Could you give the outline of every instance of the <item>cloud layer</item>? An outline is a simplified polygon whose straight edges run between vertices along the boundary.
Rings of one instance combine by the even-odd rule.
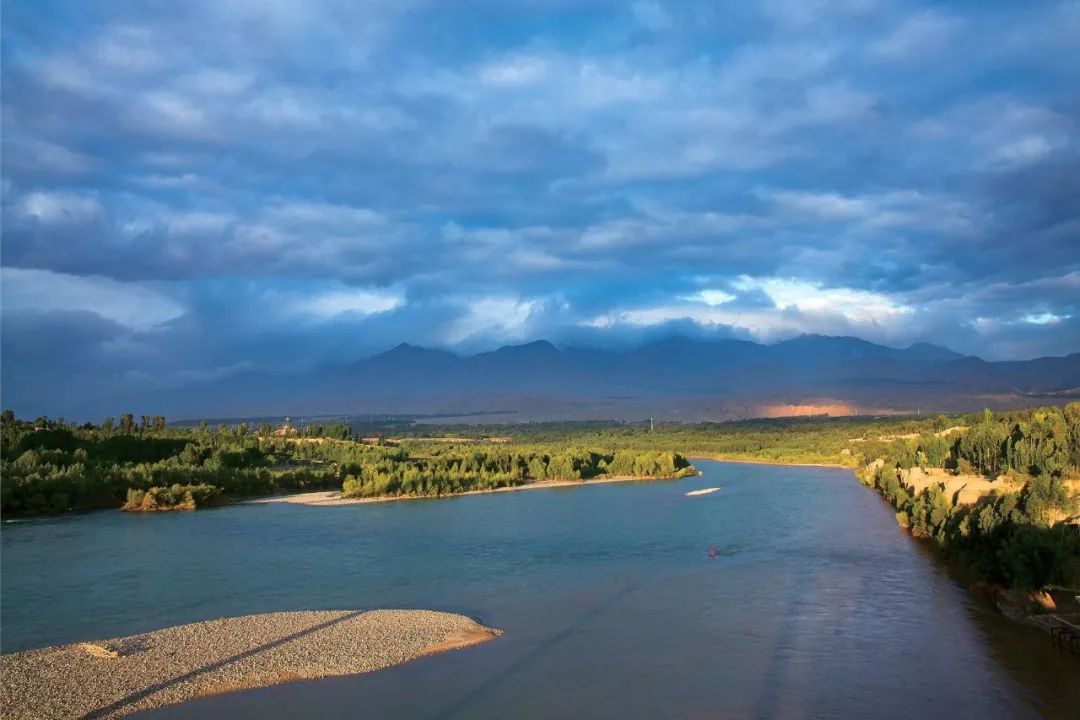
[[[79,3],[7,2],[2,32],[3,402],[34,410],[89,382],[105,387],[166,386],[248,369],[278,370],[352,360],[401,341],[469,349],[542,337],[564,342],[622,343],[663,332],[698,332],[770,340],[805,332],[852,334],[893,345],[928,340],[997,360],[1080,350],[1080,92],[1080,2],[927,4],[900,0],[632,3],[598,0],[570,3],[306,2]]]

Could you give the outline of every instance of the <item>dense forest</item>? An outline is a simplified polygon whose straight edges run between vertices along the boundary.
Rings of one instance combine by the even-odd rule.
[[[0,506],[5,515],[28,515],[121,506],[128,510],[195,509],[231,499],[305,490],[341,489],[347,497],[434,496],[517,485],[544,480],[586,480],[603,476],[676,477],[696,472],[683,455],[667,450],[606,450],[600,445],[558,444],[523,444],[457,445],[417,439],[402,443],[360,442],[345,424],[309,427],[286,436],[275,435],[268,424],[253,431],[248,424],[172,428],[160,417],[144,416],[139,423],[130,415],[96,425],[74,426],[45,418],[26,423],[5,412],[0,423]]]
[[[595,422],[441,426],[403,423],[316,423],[275,433],[273,425],[243,423],[175,427],[159,416],[124,417],[79,426],[43,418],[24,423],[5,411],[0,424],[0,499],[4,515],[25,515],[122,506],[129,510],[194,509],[246,497],[319,489],[340,489],[346,497],[401,497],[436,496],[514,486],[545,480],[586,480],[605,476],[676,477],[696,472],[686,456],[787,463],[822,463],[848,466],[895,507],[898,522],[917,536],[933,540],[989,581],[1015,587],[1080,586],[1080,539],[1076,487],[1080,479],[1080,402],[1065,407],[957,416],[759,420],[728,423],[670,424]],[[972,503],[962,503],[938,482],[916,490],[908,481],[912,469],[936,469],[942,476],[991,478],[993,490]]]
[[[1076,514],[1080,508],[1080,498],[1069,479],[1080,476],[1080,402],[1062,408],[1047,408],[998,416],[988,411],[977,417],[968,417],[965,431],[946,435],[926,431],[913,438],[897,439],[868,451],[878,459],[860,471],[860,480],[876,488],[896,509],[897,521],[918,537],[931,538],[986,579],[1006,586],[1023,588],[1080,587],[1080,533]],[[982,496],[974,504],[960,504],[937,483],[916,492],[903,481],[911,469],[941,468],[964,477],[973,473],[995,478],[1001,489]]]
[[[842,465],[857,468],[877,458],[895,455],[904,468],[917,464],[917,453],[928,453],[930,465],[967,473],[995,474],[1011,469],[1017,473],[1032,475],[1076,472],[1080,459],[1080,402],[1061,408],[1054,407],[1008,412],[926,417],[816,417],[750,420],[720,423],[663,423],[650,427],[650,423],[573,422],[567,423],[532,423],[512,426],[488,425],[412,426],[408,437],[450,436],[479,439],[495,435],[511,435],[518,442],[598,444],[613,448],[644,449],[675,448],[689,456],[765,462]],[[964,432],[938,435],[951,428],[963,428]]]
[[[605,476],[661,477],[672,478],[688,475],[696,471],[682,455],[669,451],[638,451],[618,450],[610,453],[582,448],[554,449],[549,446],[516,446],[459,447],[420,447],[406,459],[376,460],[372,462],[350,463],[344,466],[346,473],[342,488],[344,497],[370,497],[412,495],[440,495],[521,485],[530,482],[548,480],[584,480]]]

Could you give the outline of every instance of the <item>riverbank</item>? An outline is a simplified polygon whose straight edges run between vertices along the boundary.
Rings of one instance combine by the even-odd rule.
[[[114,718],[203,696],[322,677],[363,673],[398,665],[423,656],[485,642],[502,634],[462,615],[424,610],[284,612],[218,619],[92,643],[80,643],[3,655],[0,688],[4,719]]]
[[[741,458],[703,453],[687,453],[688,460],[710,460],[720,462],[743,464],[800,467],[812,467],[854,470],[855,466],[836,463],[823,463],[747,458]]]
[[[603,484],[646,481],[662,481],[679,479],[688,475],[672,475],[670,476],[615,476],[584,480],[546,480],[530,482],[520,485],[439,495],[413,495],[354,498],[342,497],[341,491],[317,491],[274,496],[241,501],[236,504],[244,505],[270,504],[279,503],[316,506],[358,505],[401,501],[443,499],[453,497],[511,492],[549,488],[572,487]]]

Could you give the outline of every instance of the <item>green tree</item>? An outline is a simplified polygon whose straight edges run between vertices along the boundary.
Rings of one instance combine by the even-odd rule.
[[[1080,402],[1074,402],[1066,405],[1063,410],[1063,418],[1066,428],[1066,455],[1068,464],[1074,469],[1080,470]]]
[[[991,410],[985,410],[981,420],[962,436],[959,446],[959,450],[962,458],[970,462],[976,470],[984,474],[996,474],[1003,466],[1006,432],[1002,425],[994,420]]]

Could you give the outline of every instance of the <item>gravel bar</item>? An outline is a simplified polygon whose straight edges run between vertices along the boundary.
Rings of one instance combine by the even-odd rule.
[[[113,718],[202,696],[305,679],[370,672],[407,662],[425,655],[487,641],[502,634],[462,615],[423,610],[283,612],[217,619],[126,637],[0,655],[2,678],[0,686],[4,718]]]

